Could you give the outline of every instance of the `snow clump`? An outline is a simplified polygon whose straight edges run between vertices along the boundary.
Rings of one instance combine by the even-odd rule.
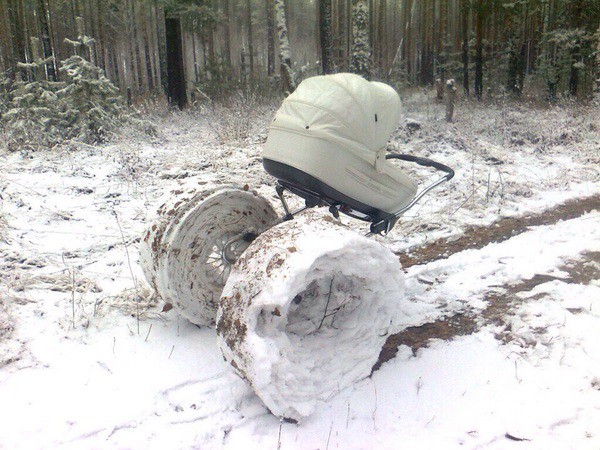
[[[234,266],[224,289],[217,318],[218,343],[227,361],[248,381],[270,411],[277,416],[298,421],[310,415],[320,403],[327,401],[335,394],[369,375],[396,315],[411,309],[403,300],[403,275],[397,257],[382,245],[336,224],[302,218],[283,223],[266,231],[255,240]]]

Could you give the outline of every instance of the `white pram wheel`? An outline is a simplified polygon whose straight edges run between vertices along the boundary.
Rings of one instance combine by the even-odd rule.
[[[232,265],[255,237],[276,222],[277,215],[271,205],[255,192],[229,187],[192,195],[183,191],[172,197],[159,210],[159,217],[150,227],[142,242],[140,250],[140,262],[148,281],[158,295],[166,302],[176,307],[183,316],[198,325],[212,325],[215,321],[218,302]]]

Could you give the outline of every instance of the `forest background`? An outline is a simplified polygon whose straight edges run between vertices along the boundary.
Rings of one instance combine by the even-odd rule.
[[[68,70],[60,70],[61,62],[76,54],[102,69],[131,105],[150,100],[167,100],[182,107],[203,99],[218,99],[237,89],[250,87],[272,92],[274,83],[289,92],[301,78],[322,73],[353,71],[368,78],[385,81],[400,89],[410,86],[430,86],[453,77],[464,95],[480,99],[504,95],[554,101],[567,96],[583,101],[591,98],[600,88],[600,0],[208,0],[0,0],[0,68],[5,99],[8,104],[13,83],[38,81],[59,82],[69,79]]]

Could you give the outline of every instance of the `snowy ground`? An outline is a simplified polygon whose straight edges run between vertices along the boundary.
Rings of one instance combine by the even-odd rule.
[[[260,152],[270,111],[255,115],[250,109],[170,115],[158,119],[159,137],[154,140],[129,135],[113,145],[28,154],[0,154],[0,356],[1,448],[71,447],[76,448],[393,448],[403,443],[407,448],[599,448],[600,442],[600,346],[596,335],[600,325],[600,286],[596,253],[600,251],[600,213],[596,211],[571,220],[532,229],[507,241],[407,269],[407,295],[422,308],[414,317],[397,317],[399,330],[468,312],[478,324],[473,333],[447,340],[435,340],[415,352],[405,345],[369,379],[341,392],[300,425],[279,422],[221,358],[214,331],[195,327],[150,297],[143,286],[136,245],[162,193],[194,178],[207,188],[224,183],[248,184],[274,202],[273,182],[261,169]],[[414,133],[400,128],[393,141],[403,150],[440,160],[457,169],[457,178],[409,215],[382,241],[397,251],[442,237],[456,237],[471,225],[489,225],[500,217],[536,213],[569,199],[600,194],[600,114],[591,108],[531,110],[514,106],[485,108],[462,103],[455,124],[444,124],[440,106],[415,97],[408,104],[409,114],[423,125]],[[494,320],[486,320],[490,299],[537,275],[548,275],[546,281],[515,293],[519,299]],[[594,274],[590,280],[569,278],[565,268],[575,263]],[[429,172],[409,169],[418,178]]]

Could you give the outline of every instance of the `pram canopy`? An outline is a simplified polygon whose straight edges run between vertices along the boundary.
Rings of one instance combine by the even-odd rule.
[[[283,103],[276,116],[274,126],[292,131],[299,128],[310,129],[312,136],[321,138],[331,142],[338,142],[348,148],[358,152],[366,152],[362,157],[372,161],[376,152],[385,147],[391,135],[397,126],[401,115],[401,101],[396,91],[388,85],[377,82],[370,82],[355,74],[342,73],[326,76],[318,76],[306,79],[298,87]]]

